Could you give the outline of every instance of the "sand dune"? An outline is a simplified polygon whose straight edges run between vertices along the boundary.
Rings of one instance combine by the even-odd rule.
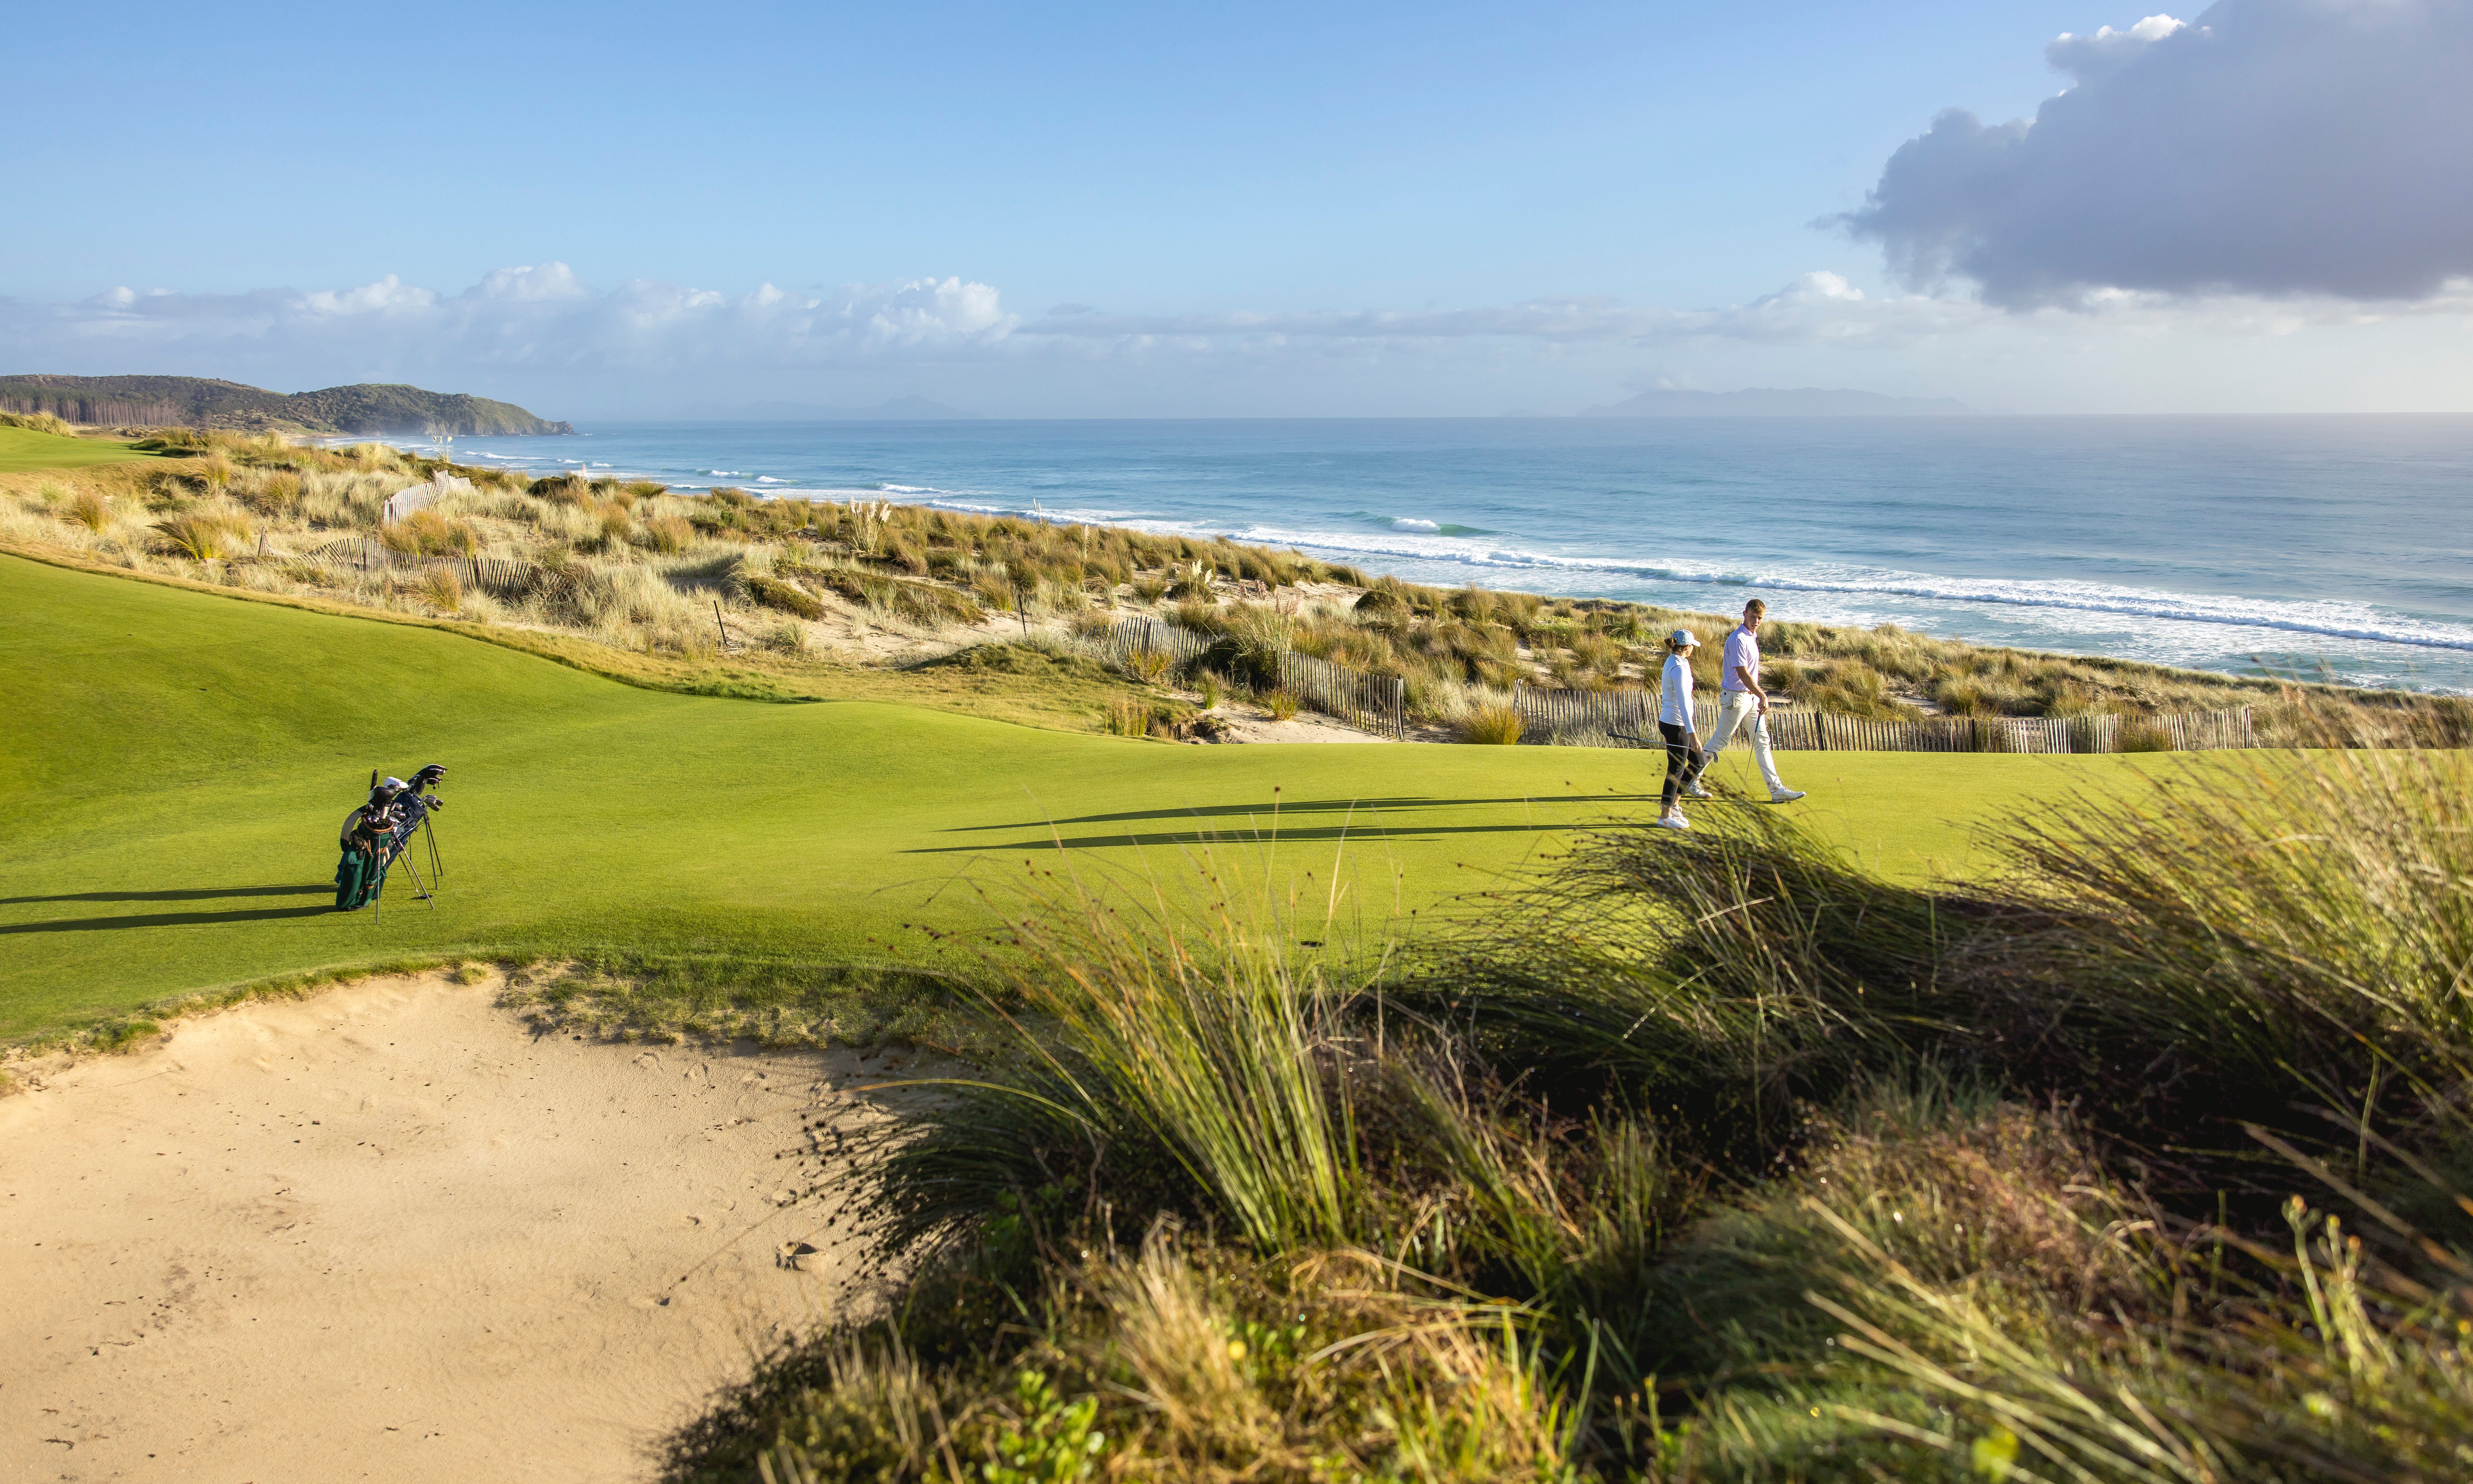
[[[848,1243],[820,1198],[803,1195],[830,1165],[830,1119],[846,1130],[889,1113],[851,1089],[899,1064],[853,1055],[615,1045],[537,1035],[495,1004],[494,984],[461,988],[431,977],[366,982],[300,1001],[258,1004],[177,1024],[165,1043],[127,1056],[33,1065],[33,1091],[0,1100],[0,1478],[11,1480],[618,1480],[647,1475],[652,1444],[781,1328],[806,1325],[846,1302]],[[795,1270],[776,1260],[784,1242],[820,1248]]]

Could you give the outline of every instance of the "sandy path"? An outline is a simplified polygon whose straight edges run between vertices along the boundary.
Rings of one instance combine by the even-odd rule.
[[[254,1005],[178,1024],[169,1042],[133,1055],[38,1067],[36,1090],[0,1100],[0,1480],[254,1480],[637,1479],[649,1472],[648,1446],[715,1386],[744,1375],[751,1350],[777,1329],[821,1317],[835,1302],[847,1253],[833,1246],[821,1201],[792,1198],[825,1170],[833,1137],[804,1126],[829,1117],[848,1130],[886,1113],[848,1091],[887,1065],[852,1055],[620,1046],[537,1036],[494,1004],[494,985],[461,988],[431,979],[372,981],[300,1001]],[[824,1250],[796,1271],[777,1265],[779,1244],[802,1238]]]

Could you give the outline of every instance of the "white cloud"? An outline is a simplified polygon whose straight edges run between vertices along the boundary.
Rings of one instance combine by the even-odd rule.
[[[467,374],[543,366],[657,374],[689,364],[786,368],[858,365],[972,355],[1002,340],[1016,325],[990,286],[949,278],[848,286],[821,296],[791,295],[768,284],[741,297],[638,280],[603,293],[590,290],[563,263],[493,271],[462,295],[446,296],[388,277],[340,291],[276,289],[228,295],[113,290],[75,304],[40,305],[0,301],[0,341],[13,362],[31,369],[72,371],[131,366],[213,368],[212,375],[270,374],[288,384],[433,371]]]
[[[2064,33],[2046,46],[2046,60],[2056,69],[2070,73],[2081,84],[2109,75],[2138,57],[2150,44],[2186,28],[2187,23],[2164,13],[2145,17],[2125,31],[2104,25],[2089,36]]]
[[[1649,366],[1703,386],[1848,385],[2020,407],[2449,406],[2473,405],[2462,368],[2473,282],[2412,303],[2367,303],[2326,296],[2182,298],[2154,290],[2096,289],[2064,307],[2007,310],[1974,299],[1866,291],[1839,273],[1818,269],[1746,303],[1678,309],[1579,295],[1461,309],[1124,315],[1068,303],[1028,323],[1006,309],[996,287],[956,277],[921,277],[807,294],[767,284],[739,295],[643,279],[597,290],[554,262],[496,271],[461,292],[441,292],[386,277],[352,288],[217,295],[119,288],[69,305],[0,301],[0,371],[208,374],[290,390],[379,379],[501,396],[556,417],[642,412],[745,396],[861,404],[916,393],[989,412],[1060,416],[1388,413],[1592,405]]]
[[[1964,109],[1950,109],[1893,155],[1864,207],[1837,220],[1859,238],[1880,242],[1899,278],[1916,289],[1971,279],[1989,302],[2011,307],[2077,302],[2101,289],[2405,300],[2434,297],[2473,272],[2473,8],[2461,0],[2221,0],[2186,25],[2167,14],[2053,42],[2046,55],[2077,83],[2026,120],[1988,126]]]

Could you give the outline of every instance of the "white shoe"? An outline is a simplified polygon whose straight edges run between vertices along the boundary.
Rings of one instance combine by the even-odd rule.
[[[1698,781],[1694,780],[1680,791],[1683,797],[1698,799],[1706,799],[1716,797]]]
[[[1661,816],[1653,823],[1659,827],[1681,830],[1690,828],[1690,825],[1678,810]]]
[[[1805,791],[1782,788],[1772,789],[1770,797],[1773,803],[1782,803],[1795,801],[1806,797]]]

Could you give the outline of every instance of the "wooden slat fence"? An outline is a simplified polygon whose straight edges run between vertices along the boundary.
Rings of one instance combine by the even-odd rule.
[[[2138,717],[2097,715],[2067,718],[1926,718],[1912,721],[1861,718],[1787,707],[1772,709],[1767,718],[1771,746],[1775,751],[1817,751],[2081,754],[2142,750],[2197,751],[2255,746],[2251,708]],[[1522,686],[1515,687],[1514,702],[1525,724],[1524,742],[1612,746],[1659,746],[1657,689],[1629,687],[1592,691]],[[1705,737],[1717,719],[1717,698],[1694,693],[1695,724]]]
[[[574,575],[510,559],[427,556],[397,551],[376,540],[357,537],[327,543],[307,553],[304,559],[330,567],[380,572],[392,570],[424,571],[441,568],[452,570],[463,584],[501,598],[518,600],[535,594],[555,598],[571,596],[578,584]]]
[[[1137,655],[1164,654],[1174,666],[1188,663],[1208,652],[1212,642],[1201,634],[1153,619],[1137,617],[1121,619],[1107,630],[1080,637],[1080,642],[1099,657],[1124,663]]]
[[[1367,674],[1316,658],[1284,650],[1279,657],[1282,683],[1315,709],[1359,729],[1394,738],[1405,739],[1405,682],[1397,677]]]

